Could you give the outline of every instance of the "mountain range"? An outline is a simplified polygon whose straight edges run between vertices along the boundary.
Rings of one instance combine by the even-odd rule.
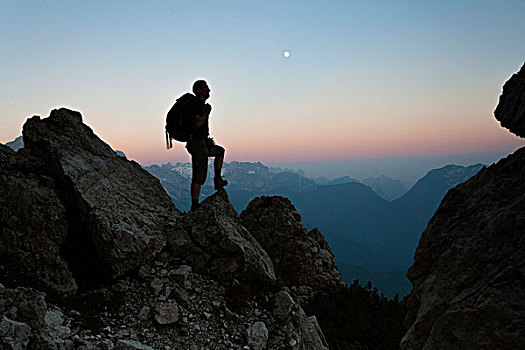
[[[357,180],[347,176],[331,180],[324,178],[309,179],[300,172],[293,172],[288,169],[271,169],[259,162],[233,162],[224,164],[223,175],[230,183],[227,189],[231,203],[240,212],[253,198],[264,195],[282,195],[289,198],[302,216],[304,224],[310,229],[317,227],[322,230],[332,248],[346,283],[350,283],[357,278],[363,282],[370,280],[386,295],[391,296],[395,294],[406,295],[411,287],[404,273],[412,262],[415,249],[421,233],[447,191],[470,178],[482,168],[481,163],[467,167],[451,165],[430,171],[407,192],[401,182],[384,176],[364,179],[362,183]],[[178,208],[187,209],[190,205],[188,188],[191,180],[191,163],[186,163],[168,164],[143,167],[158,178]],[[203,187],[203,198],[215,192],[209,179],[213,176],[210,161],[208,180]]]

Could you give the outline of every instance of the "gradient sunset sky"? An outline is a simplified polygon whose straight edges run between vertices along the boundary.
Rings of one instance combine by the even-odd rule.
[[[7,143],[20,135],[23,122],[32,115],[47,117],[52,109],[64,106],[82,113],[84,120],[103,140],[142,164],[188,161],[189,157],[180,142],[171,150],[166,150],[164,135],[165,115],[177,97],[188,91],[195,79],[206,78],[211,89],[211,132],[216,141],[227,149],[226,161],[260,161],[264,163],[452,155],[514,151],[525,142],[500,127],[493,115],[504,82],[523,65],[525,58],[525,0],[487,1],[352,1],[43,1],[1,0],[0,12],[0,142]],[[286,49],[292,54],[287,59],[282,55]]]

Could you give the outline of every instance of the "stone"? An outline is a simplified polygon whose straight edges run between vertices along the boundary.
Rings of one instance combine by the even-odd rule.
[[[56,182],[56,186],[64,205],[68,210],[69,231],[67,249],[69,265],[76,267],[74,273],[84,279],[89,280],[104,278],[115,278],[151,260],[165,245],[166,235],[180,215],[158,180],[151,175],[138,164],[119,156],[84,124],[80,113],[62,108],[57,110],[53,110],[48,118],[42,119],[36,116],[27,120],[23,128],[25,150],[46,163],[46,175],[52,177]]]
[[[178,283],[186,288],[190,288],[191,286],[191,281],[190,283],[191,277],[192,269],[190,266],[186,265],[182,265],[176,269],[170,270],[169,272],[169,276],[173,278]]]
[[[61,326],[64,321],[63,313],[58,309],[48,309],[44,317],[44,321],[48,327],[54,327]]]
[[[308,320],[312,325],[315,330],[321,341],[324,346],[328,347],[328,342],[327,342],[325,337],[317,320],[316,316],[311,316],[307,318],[309,319]]]
[[[335,263],[333,253],[319,230],[315,229],[309,232],[301,223],[301,218],[292,203],[286,198],[278,196],[267,197],[263,196],[253,199],[241,214],[241,222],[263,247],[268,253],[273,262],[278,280],[283,286],[307,286],[317,289],[326,289],[343,284],[341,275]]]
[[[514,74],[503,86],[503,91],[500,97],[499,102],[494,112],[495,117],[501,124],[501,126],[507,128],[513,133],[520,137],[525,137],[525,63],[518,73]]]
[[[265,350],[267,346],[268,336],[268,331],[264,322],[259,321],[250,326],[246,331],[246,338],[249,346],[251,350]]]
[[[174,323],[178,321],[179,317],[179,308],[175,302],[171,301],[172,302],[165,302],[158,305],[154,308],[154,317],[157,322],[162,325]]]
[[[158,295],[162,289],[163,288],[163,284],[162,281],[158,278],[154,278],[151,282],[151,284],[150,285],[155,295]]]
[[[28,324],[33,330],[38,330],[46,327],[45,317],[47,313],[47,305],[45,302],[45,294],[30,288],[20,287],[13,289],[7,289],[9,288],[0,289],[0,315],[4,315],[10,319]]]
[[[276,280],[272,262],[266,252],[259,243],[241,223],[238,215],[229,200],[225,191],[221,190],[203,201],[198,210],[192,211],[184,216],[183,221],[184,229],[187,233],[188,239],[186,247],[174,242],[172,238],[168,238],[173,254],[193,263],[192,266],[198,271],[204,272],[206,268],[214,276],[221,280],[231,281],[236,278],[245,282],[270,286],[274,284]],[[193,255],[199,250],[204,251],[206,255],[198,253],[197,260],[206,257],[206,261],[198,263]],[[198,247],[198,249],[190,249],[191,246]]]
[[[144,306],[140,311],[137,317],[141,320],[143,321],[147,320],[150,313],[151,308],[147,306]]]
[[[4,316],[0,322],[0,347],[3,349],[26,349],[29,339],[31,335],[31,328],[27,324],[20,322],[14,321],[9,319]]]
[[[289,315],[296,304],[290,294],[284,291],[281,291],[275,295],[274,304],[274,309],[273,314],[277,320],[281,320],[282,321],[286,319]]]

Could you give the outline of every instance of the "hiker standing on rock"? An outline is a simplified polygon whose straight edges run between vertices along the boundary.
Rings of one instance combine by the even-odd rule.
[[[199,205],[200,191],[206,180],[208,169],[208,157],[214,157],[214,186],[215,190],[220,190],[229,183],[221,177],[221,173],[224,157],[225,149],[214,143],[213,139],[209,137],[209,125],[208,121],[211,110],[211,105],[205,102],[210,96],[210,89],[205,80],[198,80],[193,85],[192,89],[194,94],[187,93],[179,98],[168,113],[166,125],[167,147],[171,149],[171,138],[182,142],[186,142],[186,148],[192,157],[192,172],[191,195],[192,201],[191,210],[196,209]]]
[[[214,186],[215,190],[221,189],[229,183],[221,177],[221,173],[225,151],[223,147],[215,144],[213,139],[209,137],[209,125],[208,121],[211,110],[211,105],[205,102],[210,96],[210,89],[205,80],[198,80],[193,85],[193,92],[197,98],[190,102],[189,110],[192,117],[193,115],[193,125],[196,128],[191,139],[186,143],[186,148],[192,157],[192,172],[191,195],[192,201],[191,210],[197,209],[199,202],[201,187],[205,182],[207,174],[208,157],[214,157]]]

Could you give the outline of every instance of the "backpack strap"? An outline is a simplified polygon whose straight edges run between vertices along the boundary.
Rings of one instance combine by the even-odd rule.
[[[165,130],[166,138],[166,143],[167,149],[171,149],[173,146],[172,147],[172,142],[171,137],[170,137],[168,132],[166,131]]]

